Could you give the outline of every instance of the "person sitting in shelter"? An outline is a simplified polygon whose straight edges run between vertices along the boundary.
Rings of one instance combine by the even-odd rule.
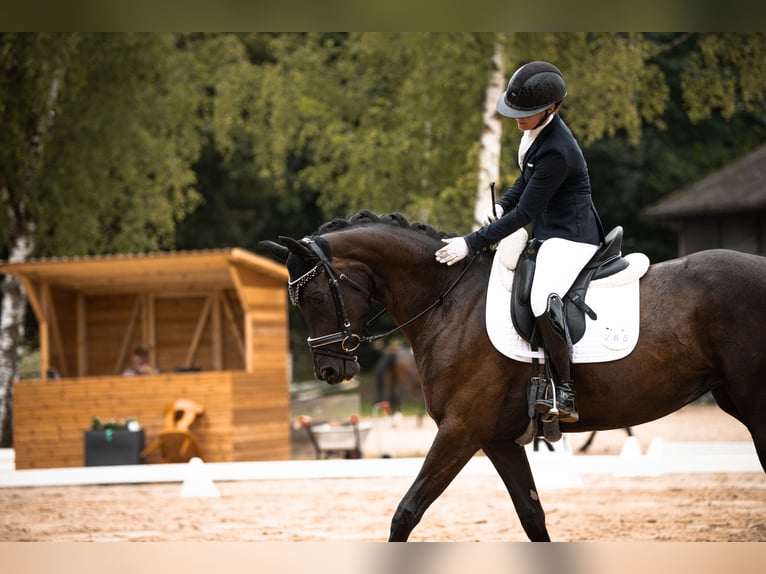
[[[130,366],[123,371],[122,375],[125,376],[149,375],[159,373],[159,370],[152,366],[149,362],[149,355],[147,350],[141,347],[137,347],[133,352],[130,358]]]

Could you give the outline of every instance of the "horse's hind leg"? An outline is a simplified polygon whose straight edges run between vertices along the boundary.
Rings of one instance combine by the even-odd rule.
[[[597,433],[597,431],[592,431],[585,443],[579,448],[579,452],[584,453],[586,453],[589,448],[593,442]]]
[[[512,441],[495,441],[483,447],[484,452],[494,465],[502,479],[510,495],[524,531],[531,541],[551,541],[545,523],[545,515],[537,491],[525,449]]]
[[[711,392],[716,402],[721,409],[744,424],[748,429],[751,435],[762,467],[766,473],[766,419],[763,414],[766,405],[762,405],[756,404],[750,400],[739,401],[739,404],[733,399],[728,391],[722,387],[715,387]]]

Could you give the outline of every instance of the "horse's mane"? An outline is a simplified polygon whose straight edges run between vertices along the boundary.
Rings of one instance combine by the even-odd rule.
[[[456,233],[451,233],[438,230],[430,225],[418,222],[410,223],[406,217],[400,213],[394,213],[379,215],[367,210],[363,210],[347,218],[337,218],[325,223],[319,227],[318,232],[319,235],[366,224],[380,223],[411,230],[423,233],[435,239],[441,239],[447,237],[454,237]]]

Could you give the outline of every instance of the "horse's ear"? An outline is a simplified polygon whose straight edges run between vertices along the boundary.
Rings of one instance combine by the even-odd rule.
[[[289,254],[289,250],[284,246],[268,240],[258,242],[260,246],[267,250],[270,254],[283,263],[286,263],[287,258]]]
[[[279,241],[290,251],[305,261],[315,260],[318,257],[306,245],[292,238],[283,236],[279,236]]]

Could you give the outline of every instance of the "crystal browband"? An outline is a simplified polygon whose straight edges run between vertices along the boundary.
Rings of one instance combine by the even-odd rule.
[[[302,287],[324,270],[323,266],[317,265],[300,277],[293,281],[288,281],[288,292],[291,303],[294,307],[299,304]]]

